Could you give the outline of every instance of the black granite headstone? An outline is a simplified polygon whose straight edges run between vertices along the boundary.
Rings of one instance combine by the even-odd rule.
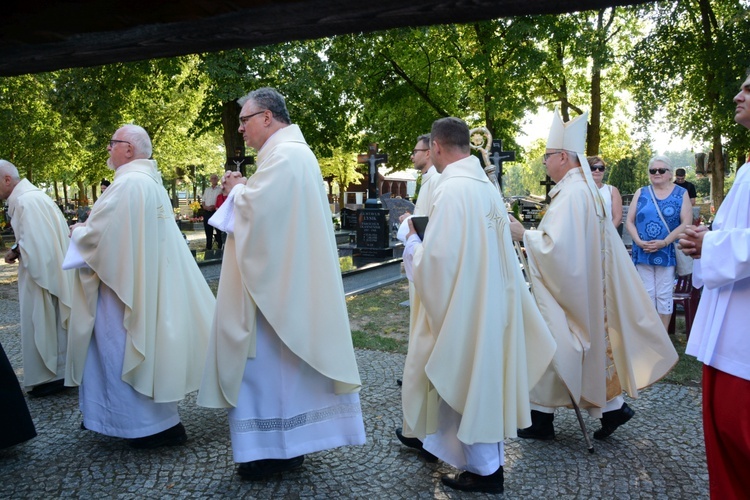
[[[387,219],[389,211],[384,209],[368,208],[358,209],[358,220],[357,237],[356,254],[365,257],[376,257],[380,258],[392,255],[393,250],[390,247],[390,233],[388,229]]]
[[[357,210],[353,210],[348,208],[342,208],[340,213],[341,227],[343,230],[356,231],[358,227],[358,217]]]

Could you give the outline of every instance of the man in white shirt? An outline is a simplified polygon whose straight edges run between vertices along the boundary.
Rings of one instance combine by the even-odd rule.
[[[702,385],[704,432],[711,498],[746,498],[750,489],[750,477],[747,473],[747,465],[750,461],[750,331],[747,320],[747,311],[750,306],[750,189],[750,161],[738,169],[733,185],[717,213],[710,230],[705,226],[688,226],[679,242],[685,254],[694,257],[693,285],[703,289],[686,350],[687,354],[697,357],[704,365]],[[735,122],[750,130],[750,70],[746,78],[734,100],[736,104]]]
[[[210,186],[206,187],[203,193],[202,200],[203,222],[206,240],[205,250],[208,251],[213,249],[213,241],[215,237],[219,250],[223,248],[223,236],[220,230],[210,225],[208,221],[215,213],[217,209],[216,205],[218,196],[222,193],[222,187],[218,185],[218,174],[210,174]]]

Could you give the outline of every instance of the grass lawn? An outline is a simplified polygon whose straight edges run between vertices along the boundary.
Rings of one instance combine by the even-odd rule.
[[[357,348],[394,352],[405,354],[408,346],[409,308],[399,304],[408,301],[408,281],[403,281],[359,295],[348,297],[347,303],[354,344]],[[673,369],[663,380],[664,382],[692,386],[700,386],[702,368],[702,364],[692,357],[684,354],[686,342],[684,318],[677,317],[676,334],[670,337],[679,355],[679,360]]]

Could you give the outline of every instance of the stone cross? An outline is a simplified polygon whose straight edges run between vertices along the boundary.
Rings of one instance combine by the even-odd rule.
[[[379,191],[377,179],[377,167],[379,164],[387,161],[387,153],[378,153],[378,146],[376,142],[369,145],[368,154],[364,154],[358,155],[357,161],[361,164],[368,164],[369,176],[368,198],[365,203],[365,207],[371,206],[374,207],[381,207],[381,202],[379,198]]]
[[[516,155],[515,151],[502,151],[502,140],[492,140],[492,145],[490,150],[489,159],[495,167],[495,169],[499,185],[502,191],[502,164],[506,161],[516,161]]]
[[[551,200],[550,201],[549,193],[551,189],[551,187],[555,185],[556,184],[547,174],[544,181],[540,181],[540,186],[545,186],[545,203],[549,204]]]

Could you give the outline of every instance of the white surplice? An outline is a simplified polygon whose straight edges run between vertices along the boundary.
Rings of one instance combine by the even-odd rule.
[[[750,163],[746,163],[738,171],[733,185],[717,213],[712,225],[712,230],[704,235],[701,258],[694,260],[693,285],[703,289],[685,353],[696,357],[705,364],[745,380],[750,380],[750,343],[748,339],[747,310],[750,303]]]
[[[365,443],[365,433],[358,393],[335,395],[333,388],[333,381],[323,376],[288,349],[261,314],[257,317],[257,344],[256,357],[247,361],[237,406],[228,412],[234,462],[244,462],[270,458],[278,459],[291,458],[305,454],[347,445],[360,445]]]
[[[94,331],[88,349],[88,353],[83,375],[84,381],[79,390],[79,401],[85,427],[90,430],[109,436],[125,438],[135,438],[147,436],[166,430],[180,422],[177,403],[154,403],[152,399],[139,393],[121,379],[127,333],[122,324],[124,305],[110,288],[100,283]]]

